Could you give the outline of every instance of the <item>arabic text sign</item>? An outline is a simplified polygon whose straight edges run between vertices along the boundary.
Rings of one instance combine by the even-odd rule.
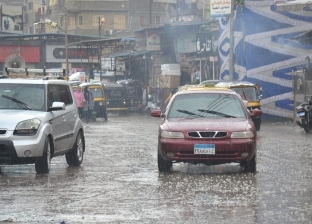
[[[232,0],[211,0],[210,3],[210,7],[211,17],[221,17],[226,15],[230,15],[231,14]]]
[[[154,51],[159,51],[161,49],[160,44],[160,38],[159,34],[157,30],[147,30],[146,33],[147,39],[146,37],[147,41],[147,50]]]

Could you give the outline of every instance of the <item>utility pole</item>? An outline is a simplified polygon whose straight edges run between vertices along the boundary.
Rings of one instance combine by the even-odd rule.
[[[66,75],[67,77],[65,78],[68,78],[69,71],[68,58],[68,35],[67,31],[68,33],[67,26],[67,11],[65,7],[65,19],[64,23],[65,27],[65,46],[66,62]]]
[[[150,0],[150,24],[152,24],[152,4],[153,0]]]
[[[234,55],[234,8],[235,0],[231,0],[231,14],[229,18],[230,20],[230,60],[229,73],[229,77],[230,81],[233,81],[234,79],[234,71],[235,73],[234,66],[235,63],[234,58],[235,60]]]
[[[98,18],[98,29],[99,37],[101,37],[101,30],[102,26],[106,21],[106,20],[103,16],[102,20],[100,16]]]

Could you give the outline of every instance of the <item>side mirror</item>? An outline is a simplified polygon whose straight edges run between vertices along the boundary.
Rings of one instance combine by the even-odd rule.
[[[48,111],[52,111],[65,110],[65,103],[61,102],[53,102],[52,107],[48,108]]]

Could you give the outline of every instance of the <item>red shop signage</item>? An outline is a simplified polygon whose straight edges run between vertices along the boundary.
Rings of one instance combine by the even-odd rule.
[[[38,46],[0,46],[0,62],[5,62],[8,56],[15,54],[19,55],[24,59],[26,63],[31,63],[40,62],[40,47]]]

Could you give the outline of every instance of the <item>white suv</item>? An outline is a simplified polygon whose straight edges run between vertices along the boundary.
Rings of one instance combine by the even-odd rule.
[[[83,127],[82,123],[79,117],[72,90],[68,82],[64,80],[46,80],[24,79],[6,79],[0,79],[0,165],[7,164],[11,165],[18,164],[35,164],[36,173],[47,173],[50,171],[51,159],[56,156],[65,155],[68,166],[79,166],[82,162],[85,149],[85,141]]]

